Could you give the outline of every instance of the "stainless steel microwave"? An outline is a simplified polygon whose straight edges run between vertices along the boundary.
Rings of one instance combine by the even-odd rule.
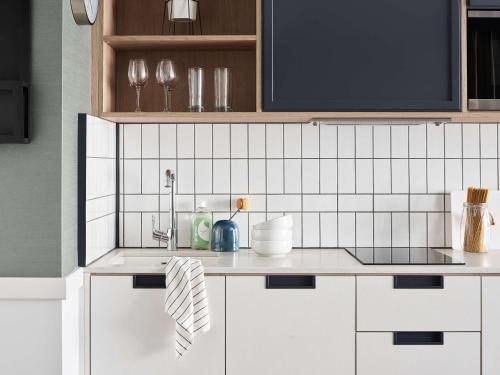
[[[468,9],[467,22],[467,35],[468,83],[467,87],[468,95],[468,104],[469,110],[500,110],[500,10],[485,9],[473,10]]]

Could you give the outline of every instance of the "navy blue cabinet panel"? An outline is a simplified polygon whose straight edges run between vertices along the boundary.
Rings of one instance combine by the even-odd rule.
[[[460,111],[461,84],[460,49],[460,0],[263,0],[263,111]]]

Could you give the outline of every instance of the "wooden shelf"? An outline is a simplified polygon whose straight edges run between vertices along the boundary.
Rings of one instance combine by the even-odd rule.
[[[246,50],[252,50],[256,49],[257,35],[177,35],[173,36],[169,35],[147,35],[131,36],[105,35],[102,40],[115,50],[138,50],[169,49],[183,50],[192,49],[217,49]]]
[[[375,119],[386,120],[403,118],[408,119],[443,119],[448,118],[453,122],[466,122],[470,123],[479,122],[485,123],[490,122],[496,123],[500,122],[500,112],[494,112],[479,111],[475,112],[406,112],[402,113],[398,112],[379,112],[375,113],[365,112],[328,112],[324,113],[302,112],[231,112],[224,113],[216,112],[193,113],[187,112],[173,112],[169,113],[161,112],[104,112],[102,117],[111,121],[121,123],[215,123],[219,122],[224,123],[245,123],[249,122],[262,123],[305,123],[314,118],[357,119],[361,124],[364,120]]]

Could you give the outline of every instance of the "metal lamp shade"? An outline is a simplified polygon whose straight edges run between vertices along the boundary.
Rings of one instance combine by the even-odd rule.
[[[172,22],[192,22],[196,20],[197,9],[198,5],[198,1],[194,0],[167,0],[168,20]]]

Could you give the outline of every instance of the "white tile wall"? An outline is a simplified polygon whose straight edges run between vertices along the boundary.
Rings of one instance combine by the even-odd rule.
[[[500,137],[497,124],[448,124],[438,127],[433,124],[414,126],[337,126],[300,124],[122,124],[120,145],[123,150],[120,175],[123,180],[121,209],[124,220],[123,241],[124,246],[159,246],[150,240],[151,215],[158,215],[161,227],[168,225],[167,216],[169,205],[164,185],[164,169],[169,168],[177,170],[180,244],[189,246],[189,217],[197,202],[205,199],[215,219],[228,218],[238,196],[250,196],[251,212],[237,215],[243,246],[248,246],[251,239],[251,228],[255,223],[287,213],[293,215],[295,223],[294,246],[403,246],[450,245],[448,193],[472,185],[482,185],[497,190],[499,185],[498,141]]]
[[[86,260],[87,264],[101,256],[116,246],[116,179],[117,175],[116,160],[116,127],[114,123],[91,116],[86,116],[86,183],[85,242]],[[126,131],[128,137],[135,137],[134,141],[130,138],[127,142],[131,156],[141,157],[141,125],[132,125]],[[135,161],[139,168],[130,167],[134,170],[134,188],[140,192],[141,179],[140,170],[141,159]]]

